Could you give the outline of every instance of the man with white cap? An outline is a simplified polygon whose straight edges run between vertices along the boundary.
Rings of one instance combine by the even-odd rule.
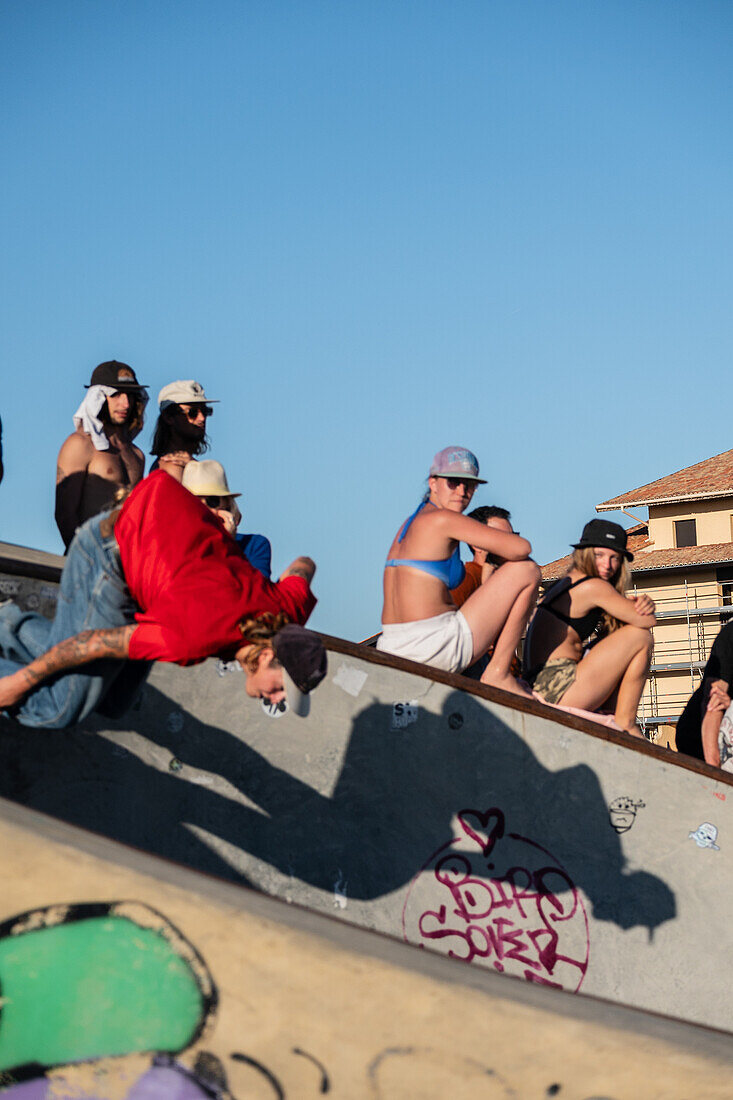
[[[147,387],[138,383],[134,371],[126,364],[113,360],[99,364],[93,371],[86,395],[73,417],[75,429],[62,445],[57,460],[55,518],[66,550],[78,526],[112,505],[119,489],[130,489],[143,477],[145,461],[143,453],[132,441],[142,428]]]
[[[49,729],[66,728],[84,720],[92,711],[119,717],[134,701],[137,686],[147,673],[147,662],[160,660],[189,666],[211,656],[237,661],[243,668],[246,693],[275,705],[286,701],[297,715],[307,710],[307,696],[326,675],[326,652],[318,636],[303,628],[316,602],[310,587],[316,564],[308,557],[297,557],[276,582],[269,581],[245,559],[212,512],[164,471],[155,471],[140,482],[118,510],[90,519],[76,533],[62,574],[60,595],[53,623],[10,602],[0,606],[0,707],[25,726]]]
[[[247,560],[266,577],[270,579],[271,563],[271,544],[265,536],[258,534],[241,534],[236,531],[242,516],[235,499],[242,494],[230,490],[224,468],[219,462],[209,459],[188,462],[183,472],[183,486],[200,499],[223,523],[226,531],[234,538]]]
[[[211,405],[219,400],[208,398],[202,385],[194,380],[178,380],[163,387],[158,395],[159,415],[155,428],[151,454],[158,456],[151,469],[163,469],[178,481],[182,481],[183,471],[188,462],[208,450],[209,442],[206,433],[206,422],[213,412]]]

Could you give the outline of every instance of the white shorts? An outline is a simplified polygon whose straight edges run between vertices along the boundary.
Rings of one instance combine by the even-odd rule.
[[[460,610],[453,610],[428,619],[396,624],[384,625],[376,647],[380,651],[436,667],[449,672],[460,672],[473,663],[473,636],[467,621]]]

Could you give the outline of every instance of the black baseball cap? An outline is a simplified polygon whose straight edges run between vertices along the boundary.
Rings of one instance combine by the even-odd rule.
[[[309,712],[310,704],[309,693],[317,687],[325,677],[327,670],[327,655],[322,642],[316,634],[296,624],[287,624],[274,635],[272,645],[276,658],[283,667],[283,679],[289,708],[296,716],[305,717]]]
[[[580,542],[571,545],[575,548],[596,547],[606,547],[624,555],[629,562],[633,561],[633,554],[626,549],[627,543],[627,533],[620,525],[613,522],[601,519],[593,519],[584,526]]]
[[[131,367],[124,363],[113,360],[101,363],[93,370],[90,382],[85,388],[90,388],[95,385],[103,385],[112,387],[116,390],[130,392],[146,390],[148,386],[137,382],[135,373]]]

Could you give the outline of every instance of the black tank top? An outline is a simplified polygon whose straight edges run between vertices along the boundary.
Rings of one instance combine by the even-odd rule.
[[[575,630],[579,637],[581,642],[585,642],[597,628],[603,616],[603,608],[591,608],[584,616],[575,618],[566,615],[551,605],[560,596],[592,578],[586,576],[568,585],[553,595],[554,585],[538,606],[554,616]]]

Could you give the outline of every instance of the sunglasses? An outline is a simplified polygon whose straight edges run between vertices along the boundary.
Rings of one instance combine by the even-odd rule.
[[[230,496],[205,496],[201,498],[207,506],[213,509],[227,509],[230,500]]]
[[[473,492],[476,488],[476,482],[472,479],[449,477],[444,478],[450,491],[455,491],[458,487],[462,485],[469,491]]]
[[[213,410],[210,406],[197,404],[193,405],[181,405],[179,407],[182,413],[190,420],[195,420],[201,412],[206,419],[213,414]]]

